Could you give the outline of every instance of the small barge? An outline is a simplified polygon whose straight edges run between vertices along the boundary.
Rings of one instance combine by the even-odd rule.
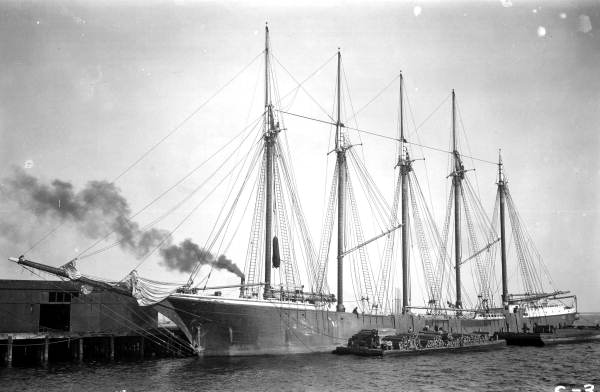
[[[332,353],[340,355],[352,354],[362,356],[394,356],[413,355],[448,352],[482,351],[501,348],[506,346],[506,342],[496,336],[491,337],[486,333],[455,334],[442,331],[423,331],[416,333],[411,332],[385,336],[380,338],[377,329],[363,330],[349,338],[347,346],[338,346]]]
[[[499,333],[498,336],[501,339],[505,339],[508,345],[527,346],[542,346],[560,344],[567,344],[600,341],[600,326],[584,326],[564,328],[560,328],[556,329],[551,326],[545,325],[535,326],[533,332],[511,332]]]

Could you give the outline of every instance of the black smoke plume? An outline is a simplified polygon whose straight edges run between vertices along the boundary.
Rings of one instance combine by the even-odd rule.
[[[131,214],[131,210],[127,200],[122,196],[119,189],[113,184],[106,181],[89,181],[82,190],[76,192],[71,183],[56,179],[49,184],[42,183],[36,178],[28,174],[22,169],[16,168],[13,175],[3,180],[1,189],[3,197],[14,201],[24,210],[30,211],[36,216],[59,222],[67,221],[74,224],[79,232],[91,239],[99,239],[113,232],[121,248],[140,258],[155,248],[160,246],[164,264],[170,269],[190,273],[194,263],[212,264],[217,268],[231,271],[239,276],[243,275],[237,266],[224,256],[215,258],[207,251],[199,247],[190,240],[186,240],[178,246],[172,245],[168,230],[155,229],[143,230],[139,224],[128,219]],[[0,235],[12,241],[19,231],[10,229],[9,225],[0,225]]]
[[[210,264],[219,269],[224,269],[233,273],[240,277],[245,277],[240,269],[229,259],[222,255],[216,258],[208,251],[200,247],[190,239],[186,239],[178,245],[173,245],[161,249],[160,251],[163,258],[163,263],[171,270],[176,269],[185,272],[192,272],[196,264]]]
[[[17,202],[21,208],[30,211],[38,217],[43,217],[58,221],[66,221],[74,223],[79,232],[91,239],[101,238],[111,232],[115,233],[116,238],[120,243],[121,248],[132,253],[137,257],[141,257],[157,246],[163,241],[168,241],[169,232],[157,229],[142,230],[136,222],[132,222],[127,218],[131,213],[127,200],[120,194],[120,190],[113,184],[103,181],[90,181],[80,192],[75,192],[73,184],[56,179],[49,184],[40,183],[38,179],[26,173],[21,169],[16,169],[13,176],[3,181],[5,196]]]

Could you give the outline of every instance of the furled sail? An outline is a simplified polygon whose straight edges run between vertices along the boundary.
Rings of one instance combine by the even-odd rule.
[[[166,283],[145,279],[138,276],[137,271],[133,270],[128,276],[128,281],[131,287],[132,295],[137,301],[140,306],[149,306],[160,302],[176,291],[182,285],[180,284]]]
[[[274,235],[273,240],[273,250],[272,263],[274,268],[279,268],[281,262],[279,248],[279,244],[278,237]]]
[[[75,258],[67,263],[61,267],[64,271],[68,275],[69,279],[74,280],[78,279],[82,277],[82,275],[77,268],[76,262],[78,258]],[[23,257],[22,255],[21,258]]]

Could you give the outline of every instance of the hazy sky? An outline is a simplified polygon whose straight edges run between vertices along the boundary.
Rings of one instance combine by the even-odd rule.
[[[264,49],[264,21],[269,21],[274,56],[298,80],[303,80],[340,50],[354,110],[364,106],[403,70],[415,123],[422,123],[455,88],[465,132],[464,153],[495,162],[501,147],[513,197],[557,287],[577,293],[581,311],[600,311],[598,298],[600,239],[600,77],[600,5],[599,1],[376,2],[318,2],[295,5],[291,2],[178,2],[0,2],[0,178],[10,177],[17,166],[46,183],[58,177],[79,189],[92,180],[112,180],[203,103]],[[139,164],[115,183],[135,212],[212,153],[262,112],[262,58],[256,59],[245,72]],[[330,128],[287,117],[286,122],[302,200],[315,241],[320,234],[326,167]],[[0,254],[4,258],[21,254],[53,227],[53,223],[17,209],[4,198],[0,210],[3,222],[18,222],[19,233],[0,239]],[[93,243],[67,224],[27,254],[32,259],[60,266]],[[389,141],[360,135],[361,153],[386,197],[391,201],[395,145]],[[397,128],[397,88],[395,84],[359,114],[359,127],[394,136]],[[417,156],[428,154],[427,166],[417,166],[430,184],[436,219],[442,222],[448,171],[444,154],[415,150]],[[81,269],[91,274],[121,279],[139,260],[115,250],[80,262]],[[448,148],[451,110],[448,99],[411,139],[439,148]],[[332,110],[336,66],[331,60],[304,87],[328,111]],[[218,199],[199,211],[174,234],[177,241],[192,237],[202,244],[210,229]],[[153,220],[201,182],[209,170],[195,174],[174,192],[138,218],[141,225]],[[484,205],[492,212],[495,190],[495,166],[483,164],[475,173]],[[288,102],[291,111],[325,119],[325,114],[302,92]],[[139,268],[143,275],[173,281],[185,280],[187,275],[167,272],[151,258]],[[1,278],[31,278],[30,274],[8,262],[0,262]],[[229,256],[243,268],[246,236],[231,248]],[[281,95],[293,89],[296,84],[277,63]],[[193,202],[160,225],[169,229],[191,209]],[[216,274],[216,281],[235,282],[231,274]],[[370,229],[367,238],[378,233]]]

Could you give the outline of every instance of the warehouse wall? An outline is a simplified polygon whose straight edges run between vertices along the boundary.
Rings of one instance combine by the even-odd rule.
[[[93,332],[126,332],[157,327],[157,313],[154,309],[147,307],[139,307],[135,300],[109,291],[94,289],[90,294],[84,295],[81,291],[81,285],[74,282],[48,281],[0,280],[0,333],[15,332],[28,332],[35,333],[47,330],[44,325],[52,325],[54,329],[63,321],[69,331],[74,333]],[[66,305],[70,306],[70,314],[68,320],[56,320],[51,317],[60,317],[58,309]],[[41,306],[43,311],[42,328],[40,328],[40,310]],[[56,315],[53,314],[53,309],[57,309]]]

